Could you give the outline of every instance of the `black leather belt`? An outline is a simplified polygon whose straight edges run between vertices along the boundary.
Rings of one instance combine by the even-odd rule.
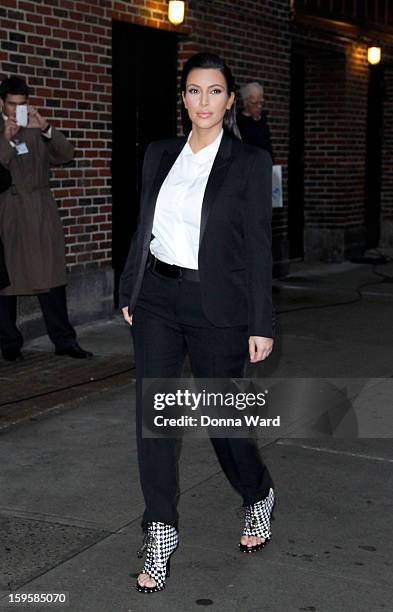
[[[154,256],[150,254],[149,262],[149,266],[151,270],[156,272],[161,275],[179,280],[183,280],[196,282],[200,282],[199,272],[198,270],[190,269],[168,264],[159,260]]]

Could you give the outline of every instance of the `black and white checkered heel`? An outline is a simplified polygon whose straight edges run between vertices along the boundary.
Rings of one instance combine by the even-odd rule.
[[[178,545],[178,534],[176,530],[173,526],[160,522],[152,522],[147,524],[147,530],[142,547],[137,551],[137,555],[140,559],[146,551],[146,559],[141,573],[147,573],[156,583],[154,587],[142,586],[137,578],[136,588],[139,592],[146,593],[151,593],[163,590],[165,587],[165,582],[170,572],[170,557],[176,549]]]
[[[264,542],[253,546],[249,546],[239,543],[239,547],[242,552],[249,553],[255,552],[263,548],[267,545],[271,538],[270,521],[273,518],[272,513],[275,502],[274,492],[271,487],[267,497],[245,508],[245,524],[243,532],[243,536],[254,536],[264,538]]]

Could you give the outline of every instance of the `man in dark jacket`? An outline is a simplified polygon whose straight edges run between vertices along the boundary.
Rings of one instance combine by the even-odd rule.
[[[240,89],[240,95],[243,107],[237,117],[237,123],[243,142],[267,151],[270,155],[274,165],[274,157],[270,129],[267,120],[267,112],[263,111],[264,95],[264,91],[262,85],[257,82],[249,82]],[[279,289],[273,285],[272,289],[273,293],[279,293]]]
[[[270,130],[267,121],[267,112],[263,110],[263,104],[264,100],[263,93],[263,88],[258,82],[251,82],[242,87],[240,91],[243,107],[237,118],[237,122],[242,139],[244,143],[253,145],[268,151],[274,164]]]
[[[68,319],[65,288],[66,279],[65,255],[63,230],[56,204],[49,187],[50,164],[61,164],[71,161],[74,153],[72,144],[28,103],[29,90],[25,82],[16,76],[1,81],[0,90],[0,163],[11,173],[12,185],[0,195],[0,238],[3,244],[5,263],[9,278],[9,285],[0,290],[0,345],[3,358],[10,361],[24,359],[21,350],[23,338],[16,325],[16,295],[37,295],[39,300],[48,334],[55,346],[55,354],[78,358],[92,357],[92,354],[82,349],[77,342],[75,332]],[[18,106],[24,107],[25,118],[17,117]]]

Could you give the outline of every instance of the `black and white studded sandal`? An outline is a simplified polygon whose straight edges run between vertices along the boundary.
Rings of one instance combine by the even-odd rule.
[[[173,526],[160,522],[152,522],[147,524],[147,530],[142,547],[137,551],[137,555],[140,559],[146,551],[146,559],[141,573],[147,573],[156,583],[155,587],[142,586],[137,579],[136,588],[140,593],[151,593],[163,590],[165,587],[165,582],[170,572],[170,557],[176,549],[178,545],[178,532]]]
[[[271,487],[267,497],[249,506],[245,506],[245,524],[243,532],[243,536],[252,536],[264,538],[264,542],[253,546],[249,546],[239,543],[239,547],[242,552],[249,553],[255,552],[263,548],[267,545],[271,538],[270,521],[272,517],[272,513],[275,502],[274,492]]]

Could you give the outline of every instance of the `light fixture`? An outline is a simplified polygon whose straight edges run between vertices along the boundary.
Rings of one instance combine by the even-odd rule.
[[[381,59],[381,48],[379,47],[369,47],[368,50],[368,61],[371,65],[375,65],[380,63]]]
[[[185,8],[185,2],[177,0],[169,0],[168,9],[168,18],[170,22],[174,25],[179,25],[184,22]]]

